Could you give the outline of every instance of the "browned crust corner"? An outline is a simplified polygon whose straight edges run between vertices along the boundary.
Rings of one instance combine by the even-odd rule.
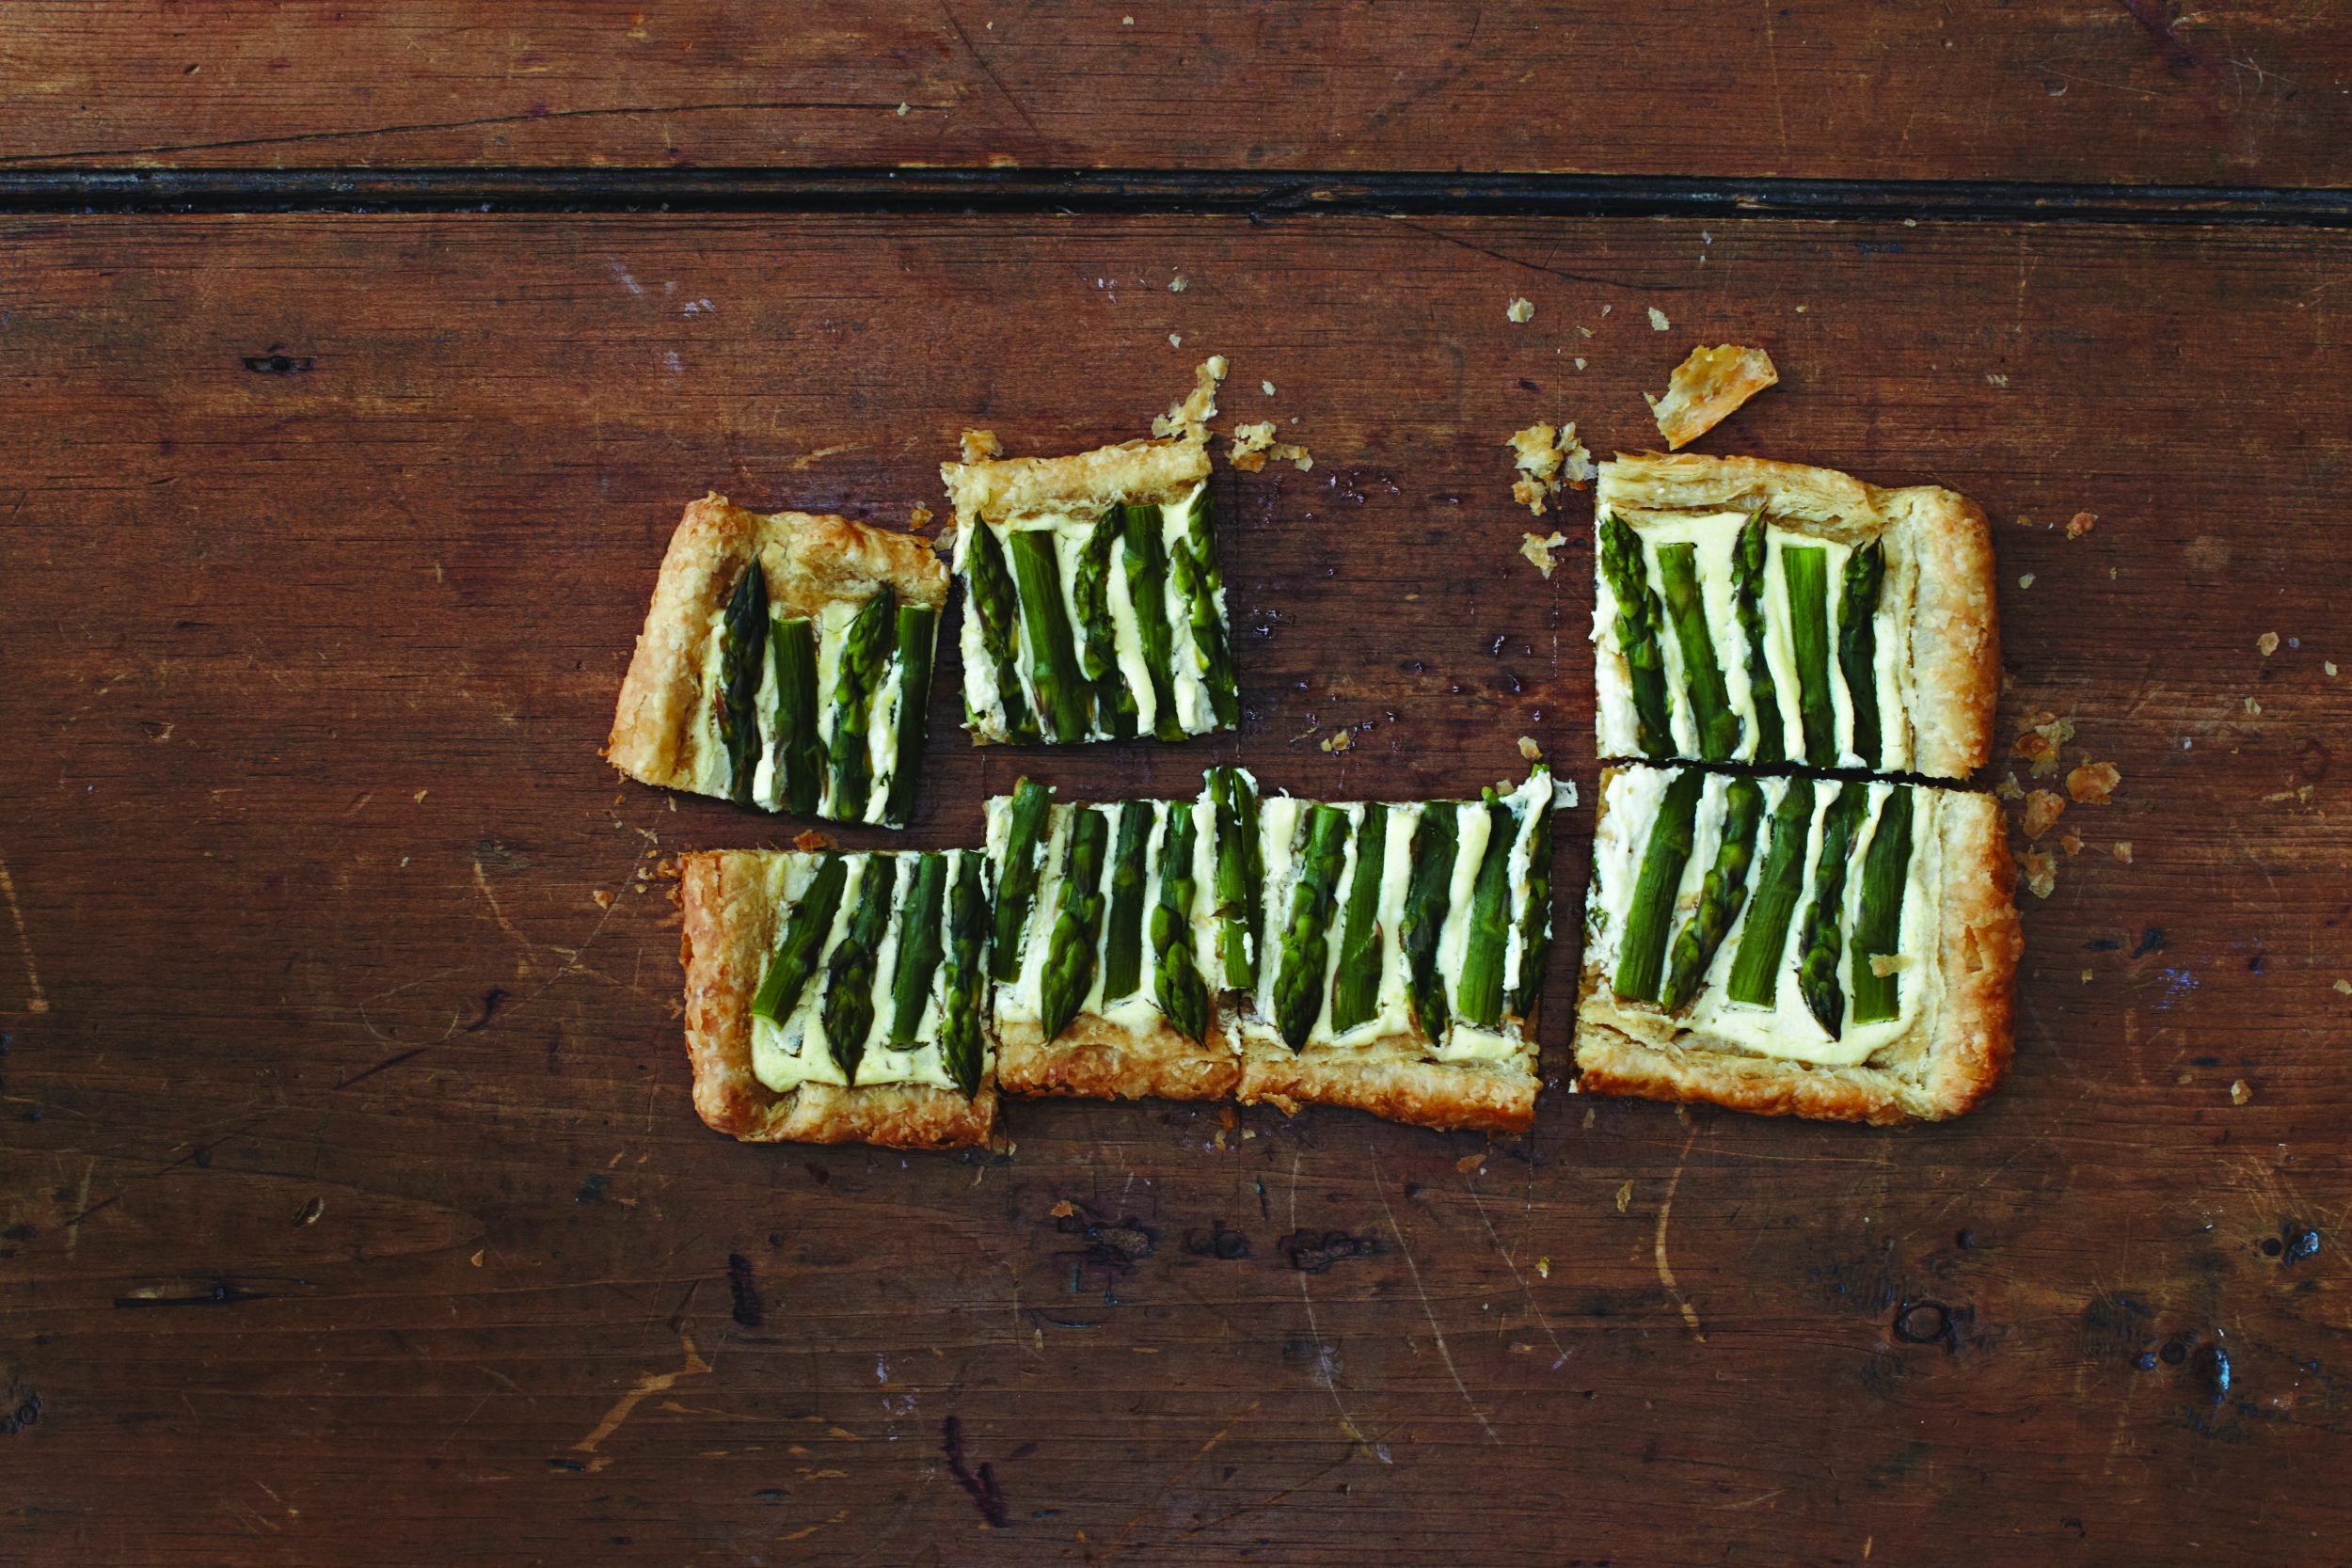
[[[1964,496],[1944,489],[1923,486],[1895,493],[1912,506],[1913,549],[1920,566],[1910,623],[1915,771],[1927,776],[1964,780],[1991,757],[2000,684],[2000,652],[1995,594],[1995,568],[1990,524],[1981,507]]]
[[[1082,1014],[1054,1042],[1044,1042],[1039,1023],[1025,1022],[996,1026],[997,1082],[1008,1094],[1117,1099],[1213,1100],[1229,1097],[1241,1080],[1241,1065],[1220,1022],[1212,1022],[1208,1041],[1196,1042],[1162,1021],[1149,1033],[1137,1034],[1096,1015]]]
[[[1290,1115],[1304,1103],[1346,1106],[1399,1122],[1438,1129],[1520,1132],[1533,1127],[1538,1080],[1516,1059],[1502,1069],[1423,1060],[1420,1037],[1399,1034],[1357,1049],[1292,1053],[1281,1047],[1247,1050],[1237,1097],[1242,1103],[1269,1103]]]
[[[997,1093],[990,1083],[973,1099],[928,1085],[843,1086],[811,1084],[781,1096],[760,1083],[752,1069],[750,1004],[765,962],[773,915],[765,899],[759,855],[746,851],[691,853],[681,858],[682,926],[681,952],[686,991],[685,1036],[697,1113],[710,1128],[748,1142],[866,1143],[903,1149],[984,1145],[993,1130]]]
[[[1134,440],[1065,456],[1038,458],[1003,458],[942,465],[941,475],[960,524],[980,519],[994,522],[1037,512],[1083,504],[1164,504],[1175,500],[1209,476],[1211,464],[1203,440],[1182,436],[1154,440]]]

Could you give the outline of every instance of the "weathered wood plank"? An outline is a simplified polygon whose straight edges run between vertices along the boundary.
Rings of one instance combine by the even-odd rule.
[[[0,1007],[8,1008],[0,1309],[8,1535],[31,1561],[72,1563],[695,1560],[1299,1562],[1516,1560],[2169,1560],[2183,1544],[2273,1562],[2329,1561],[2352,1431],[2346,1389],[2348,858],[2330,768],[2350,722],[2338,534],[2352,429],[2342,324],[2352,237],[2273,232],[1599,222],[260,219],[10,221],[0,311],[14,417],[0,427]],[[1524,732],[1588,787],[1562,826],[1559,882],[1574,911],[1589,826],[1588,550],[1546,585],[1518,555],[1503,434],[1565,413],[1599,450],[1650,439],[1641,396],[1695,340],[1765,342],[1786,379],[1707,443],[1957,485],[2002,517],[2010,712],[2052,707],[2125,778],[2116,804],[2066,816],[2090,843],[2031,909],[2017,1077],[1981,1114],[1941,1130],[1841,1130],[1548,1095],[1533,1138],[1497,1148],[1336,1115],[1018,1104],[1006,1154],[967,1160],[735,1147],[693,1123],[677,1039],[675,928],[657,863],[685,847],[783,842],[789,826],[619,784],[595,755],[668,527],[696,492],[902,518],[967,420],[1028,451],[1136,434],[1209,349],[1232,355],[1231,415],[1295,419],[1317,468],[1220,479],[1249,719],[1238,742],[1027,758],[940,743],[910,842],[969,842],[983,798],[1033,762],[1071,791],[1188,790],[1203,760],[1239,753],[1273,784],[1330,795],[1454,792],[1517,769]],[[1562,1072],[1572,914],[1544,1032]],[[1325,755],[1316,737],[1369,720],[1352,753]]]
[[[0,105],[0,151],[11,162],[160,166],[868,166],[1518,171],[2327,186],[2352,183],[2352,21],[2336,6],[2235,0],[2187,9],[2162,0],[2071,7],[1803,1],[1741,9],[1687,0],[1636,6],[1484,5],[1274,7],[1227,0],[1176,8],[1041,8],[978,3],[834,8],[819,17],[723,0],[650,8],[633,1],[527,10],[453,0],[393,7],[110,4],[12,6],[6,31],[13,90]]]

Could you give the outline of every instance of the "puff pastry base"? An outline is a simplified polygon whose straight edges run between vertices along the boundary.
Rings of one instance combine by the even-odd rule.
[[[1133,1031],[1094,1014],[1081,1014],[1052,1043],[1043,1041],[1040,1023],[1024,1020],[1000,1024],[994,1029],[998,1082],[1008,1093],[1111,1099],[1213,1100],[1229,1097],[1241,1080],[1241,1064],[1222,1020],[1212,1022],[1206,1042],[1194,1042],[1161,1019],[1150,1031]]]
[[[1520,1132],[1533,1127],[1538,1084],[1532,1053],[1497,1062],[1447,1063],[1427,1059],[1425,1040],[1414,1033],[1384,1036],[1361,1045],[1314,1045],[1295,1053],[1278,1038],[1244,1037],[1241,1081],[1236,1098],[1245,1103],[1269,1103],[1290,1115],[1306,1103],[1347,1106],[1395,1121],[1434,1128]]]

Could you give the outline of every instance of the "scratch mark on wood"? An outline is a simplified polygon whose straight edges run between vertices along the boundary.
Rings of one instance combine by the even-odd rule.
[[[1042,133],[1025,106],[1010,90],[993,66],[975,46],[964,27],[943,0],[939,8],[966,51],[988,79],[1005,98],[1033,135],[1041,138]]]
[[[708,1373],[712,1369],[698,1354],[691,1335],[681,1330],[679,1334],[684,1364],[673,1372],[642,1374],[633,1387],[620,1396],[599,1422],[583,1439],[572,1446],[575,1451],[594,1454],[600,1444],[621,1427],[646,1398],[669,1390],[683,1377]],[[609,1456],[601,1456],[588,1466],[593,1473],[609,1462]]]
[[[480,854],[475,854],[472,863],[473,879],[488,906],[499,927],[516,942],[522,956],[518,963],[518,974],[526,975],[532,973],[532,945],[508,919],[488,881]]]
[[[1681,1293],[1668,1259],[1667,1238],[1672,1204],[1687,1162],[1687,1156],[1699,1129],[1693,1124],[1667,1184],[1659,1213],[1654,1238],[1654,1256],[1657,1272],[1661,1284],[1676,1302],[1683,1319],[1698,1342],[1707,1342],[1695,1307]]]
[[[1315,1346],[1317,1378],[1330,1395],[1343,1430],[1358,1446],[1371,1448],[1371,1444],[1350,1415],[1340,1394],[1332,1370],[1329,1350],[1322,1337],[1308,1278],[1309,1271],[1298,1269],[1294,1271],[1298,1282],[1312,1340]],[[1295,1153],[1292,1165],[1289,1199],[1289,1215],[1293,1234],[1296,1234],[1298,1179],[1302,1156]]]
[[[38,971],[34,954],[20,906],[14,881],[4,857],[0,857],[0,895],[5,897],[26,974],[28,995],[25,1010],[31,1014],[46,1014],[50,1008]]]
[[[1510,1248],[1504,1244],[1485,1208],[1473,1179],[1466,1174],[1463,1179],[1484,1225],[1488,1231],[1498,1254],[1505,1263],[1516,1284],[1556,1353],[1551,1370],[1555,1370],[1565,1364],[1568,1354],[1518,1267]]]
[[[1396,1223],[1385,1189],[1385,1177],[1380,1168],[1375,1147],[1367,1144],[1373,1167],[1375,1193],[1379,1197],[1391,1232],[1396,1236],[1441,1359],[1463,1400],[1490,1442],[1500,1444],[1500,1438],[1461,1378],[1426,1291],[1418,1264],[1405,1232]]]

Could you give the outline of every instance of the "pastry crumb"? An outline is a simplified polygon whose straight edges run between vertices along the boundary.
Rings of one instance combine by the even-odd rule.
[[[2249,1102],[2255,1097],[2249,1083],[2241,1078],[2233,1081],[2230,1085],[2229,1094],[2233,1105],[2242,1106]]]
[[[612,893],[603,890],[593,890],[591,897],[599,909],[610,911],[615,896]]]
[[[1550,1272],[1550,1263],[1548,1256],[1540,1256],[1537,1260],[1536,1266],[1539,1277],[1548,1279]]]
[[[1312,457],[1305,447],[1274,440],[1276,425],[1271,420],[1236,425],[1232,434],[1229,459],[1237,469],[1253,473],[1262,471],[1270,459],[1291,461],[1302,472],[1312,468]]]
[[[1189,286],[1189,279],[1180,274],[1173,277],[1168,286],[1170,293],[1185,293]]]
[[[1197,366],[1195,385],[1183,400],[1172,405],[1166,415],[1153,418],[1152,435],[1162,437],[1181,436],[1205,442],[1209,436],[1207,421],[1217,414],[1216,392],[1229,369],[1225,356],[1212,355]]]
[[[1268,397],[1277,396],[1276,385],[1269,380],[1262,380],[1261,386],[1263,394]]]
[[[2266,631],[2256,640],[2256,645],[2261,655],[2266,658],[2274,655],[2280,643],[2280,640],[2276,632]]]
[[[1486,1154],[1482,1151],[1464,1156],[1455,1162],[1455,1167],[1460,1174],[1468,1175],[1476,1172],[1486,1160]]]
[[[2261,716],[2264,710],[2257,698],[2251,695],[2247,695],[2243,700],[2244,711],[2249,716]]]
[[[1663,398],[1647,397],[1658,426],[1672,450],[1678,450],[1709,431],[1757,393],[1778,383],[1777,372],[1765,350],[1724,344],[1713,348],[1698,347],[1671,373],[1668,392]]]
[[[909,523],[910,530],[918,531],[929,526],[933,519],[934,515],[928,506],[916,502],[911,509]]]
[[[2339,994],[2352,995],[2352,981],[2340,978],[2334,982],[2333,988]]]
[[[2111,804],[2113,792],[2121,783],[2120,769],[2110,763],[2094,763],[2087,759],[2067,774],[2066,784],[2068,794],[2078,803]]]
[[[1566,544],[1565,535],[1556,531],[1548,537],[1530,532],[1524,532],[1520,553],[1537,567],[1545,579],[1549,579],[1556,567],[1551,552]]]
[[[2067,802],[2065,799],[2046,789],[2035,789],[2026,796],[2020,825],[2028,840],[2037,842],[2047,833],[2066,809]]]
[[[1662,332],[1670,329],[1671,324],[1663,311],[1655,307],[1649,307],[1647,310],[1649,325],[1653,330]]]
[[[1532,763],[1541,761],[1543,753],[1538,743],[1529,736],[1521,735],[1518,741],[1518,747],[1522,759]]]
[[[1073,1205],[1066,1199],[1057,1201],[1048,1211],[1050,1217],[1064,1218],[1073,1216],[1075,1212]]]
[[[2084,841],[2075,833],[2070,832],[2060,834],[2059,845],[2064,854],[2071,858],[2080,853],[2084,847]]]
[[[2131,841],[2117,841],[2112,847],[2112,853],[2115,859],[2123,864],[2132,864],[2134,857],[2133,845]]]
[[[1998,798],[2008,800],[2022,800],[2025,797],[2025,792],[2013,773],[2008,773],[1994,789]]]
[[[2021,590],[2029,590],[2033,585],[2036,579],[2036,575],[2031,573],[2022,574],[2018,579],[2018,585]]]
[[[2094,973],[2091,969],[2086,968],[2080,972],[2080,981],[2084,984],[2090,984],[2094,977]]]
[[[1352,750],[1354,746],[1354,731],[1343,729],[1324,738],[1319,744],[1319,749],[1326,753],[1338,753]]]
[[[1533,318],[1535,309],[1532,301],[1522,296],[1515,296],[1510,300],[1506,309],[1506,316],[1513,324],[1524,324]]]
[[[1180,334],[1171,332],[1168,336],[1168,344],[1172,347],[1181,347],[1183,339]]]
[[[1874,976],[1883,978],[1914,967],[1916,960],[1911,956],[1895,953],[1872,954],[1868,961],[1870,971]]]
[[[1512,494],[1516,502],[1528,506],[1533,515],[1543,515],[1547,500],[1566,485],[1581,489],[1597,473],[1589,452],[1577,437],[1573,420],[1555,427],[1542,421],[1512,434],[1504,444],[1515,451],[1515,468],[1525,476],[1514,483]]]
[[[1629,1179],[1617,1189],[1614,1199],[1616,1211],[1620,1213],[1628,1212],[1632,1194],[1633,1184]]]
[[[2028,761],[2030,775],[2037,778],[2049,776],[2058,770],[2060,761],[2060,748],[2074,737],[2075,728],[2071,721],[2060,718],[2045,709],[2027,716],[2025,729],[2013,745],[2014,754]]]
[[[965,429],[960,436],[961,461],[967,465],[995,458],[1001,455],[1002,448],[997,436],[991,429]]]
[[[2096,515],[2086,511],[2080,511],[2074,515],[2065,527],[2066,535],[2071,539],[2082,537],[2092,531],[2098,520]]]
[[[2026,888],[2040,898],[2048,899],[2055,890],[2056,875],[2056,861],[2047,852],[2029,848],[2019,859]]]
[[[792,842],[794,849],[805,853],[812,853],[829,850],[834,847],[835,842],[830,835],[815,830],[805,830],[795,836]]]

